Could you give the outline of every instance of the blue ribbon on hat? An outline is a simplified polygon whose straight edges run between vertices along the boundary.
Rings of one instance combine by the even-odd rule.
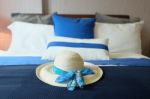
[[[85,84],[83,77],[83,76],[93,74],[95,73],[89,68],[85,67],[79,70],[75,71],[65,71],[56,67],[57,66],[52,66],[52,70],[55,74],[60,75],[58,78],[56,78],[55,82],[60,83],[66,83],[67,81],[67,89],[70,91],[74,91],[76,87],[83,88],[83,87]]]

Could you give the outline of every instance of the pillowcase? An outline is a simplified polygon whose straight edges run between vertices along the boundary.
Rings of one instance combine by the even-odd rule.
[[[54,29],[53,31],[53,26],[51,25],[34,24],[31,23],[19,22],[15,22],[13,23],[8,27],[12,32],[12,41],[9,49],[8,50],[8,51],[20,53],[23,53],[27,51],[29,53],[40,53],[42,55],[44,51],[45,51],[47,47],[48,39],[51,35],[51,32],[53,35]]]
[[[124,24],[122,23],[128,23],[139,22],[140,20],[140,18],[131,17],[130,19],[121,18],[117,18],[108,16],[102,14],[96,13],[96,20],[97,22],[108,23],[115,23],[113,24],[117,23],[115,24],[119,23],[122,24],[120,23]]]
[[[93,38],[94,36],[94,27],[96,19],[94,18],[71,18],[60,16],[56,14],[53,14],[52,18],[54,25],[55,35],[58,36],[68,37],[75,38],[79,38],[86,39]]]
[[[50,15],[46,15],[34,14],[26,14],[18,13],[14,13],[10,16],[12,17],[12,21],[16,21],[27,22],[31,23],[44,24],[52,24],[51,16]]]
[[[109,60],[108,49],[108,45],[107,47],[108,40],[106,39],[77,39],[73,38],[59,37],[53,37],[49,39],[49,44],[48,42],[47,50],[44,54],[42,58],[43,59],[50,60],[54,60],[56,55],[62,51],[68,50],[73,51],[79,53],[84,60],[98,60],[96,59],[103,60]]]
[[[109,51],[112,52],[123,52],[121,53],[128,52],[137,53],[141,54],[141,32],[144,22],[142,21],[140,22],[125,24],[115,24],[103,23],[99,23],[97,22],[95,26],[95,38],[108,38],[109,40]]]

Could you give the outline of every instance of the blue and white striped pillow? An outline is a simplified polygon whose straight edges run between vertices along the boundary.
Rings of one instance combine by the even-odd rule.
[[[84,60],[109,60],[108,45],[107,47],[108,43],[108,40],[106,39],[78,39],[74,38],[60,37],[53,37],[49,39],[49,41],[48,45],[47,50],[43,56],[42,59],[50,60],[54,60],[56,55],[61,52],[65,50],[69,50],[79,53]]]

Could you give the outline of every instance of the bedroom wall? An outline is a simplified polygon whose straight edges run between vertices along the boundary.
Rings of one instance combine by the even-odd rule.
[[[10,14],[15,12],[28,13],[42,13],[42,0],[0,0],[0,16],[6,16],[10,17]]]
[[[51,13],[57,11],[60,13],[75,13],[82,14],[80,13],[87,14],[92,14],[96,12],[99,12],[105,14],[126,14],[132,16],[134,16],[142,18],[145,22],[144,31],[143,29],[142,38],[142,43],[143,53],[146,55],[150,56],[150,18],[150,8],[149,3],[150,5],[150,0],[43,0],[44,13],[45,12],[49,12]]]

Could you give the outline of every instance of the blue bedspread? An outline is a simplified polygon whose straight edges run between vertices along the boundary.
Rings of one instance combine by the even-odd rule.
[[[126,58],[122,59],[118,59],[104,60],[99,60],[89,61],[87,62],[91,62],[97,65],[115,65],[126,66],[130,65],[128,66],[150,66],[150,59],[146,59],[142,58],[141,59],[131,58]],[[43,64],[48,62],[50,61],[45,60],[41,60],[41,57],[31,57],[26,56],[22,57],[0,57],[0,66],[3,65],[3,66],[6,65],[11,65],[9,66],[16,65],[25,65],[27,64],[32,65],[36,65]]]
[[[150,67],[148,66],[124,66],[126,67],[118,66],[114,67],[110,66],[101,68],[104,70],[104,74],[103,78],[94,84],[87,86],[83,89],[77,89],[76,91],[72,92],[67,91],[67,89],[65,88],[54,87],[46,84],[37,79],[35,75],[35,69],[38,65],[24,65],[20,66],[1,66],[0,69],[0,99],[150,99]]]

